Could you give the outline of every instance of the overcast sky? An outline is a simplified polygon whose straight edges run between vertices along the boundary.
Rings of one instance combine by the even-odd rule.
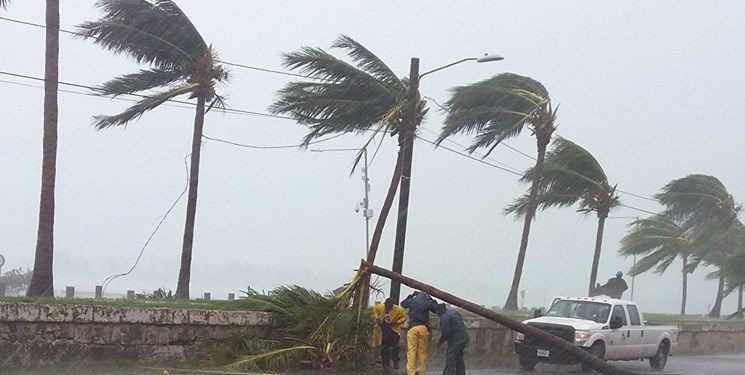
[[[444,103],[451,87],[472,83],[504,71],[527,75],[544,83],[559,108],[558,133],[593,152],[614,184],[622,191],[649,198],[669,181],[695,172],[717,176],[740,203],[745,195],[742,146],[745,135],[742,119],[745,57],[745,3],[737,1],[702,2],[492,1],[207,1],[176,1],[224,61],[263,69],[282,70],[280,54],[306,46],[328,48],[339,34],[349,35],[375,53],[402,77],[408,74],[410,57],[421,57],[421,72],[485,52],[503,55],[506,60],[486,64],[466,63],[423,77],[420,93]],[[202,158],[191,286],[192,298],[208,291],[217,299],[250,286],[260,291],[295,283],[324,293],[350,280],[365,251],[365,220],[353,210],[364,194],[360,171],[349,177],[354,152],[316,152],[288,149],[250,149],[205,139]],[[54,278],[58,294],[68,285],[89,291],[111,274],[128,271],[163,214],[186,186],[185,156],[189,154],[194,110],[164,105],[125,127],[96,131],[90,124],[93,115],[118,113],[130,103],[60,91]],[[528,187],[519,184],[515,175],[418,140],[415,146],[404,274],[488,307],[504,304],[514,270],[522,224],[500,211]],[[43,89],[41,82],[0,74],[0,251],[7,259],[4,269],[33,266],[40,182]],[[586,294],[595,237],[597,217],[580,215],[572,208],[539,212],[532,229],[521,286],[526,307],[545,305],[552,296]],[[160,287],[175,290],[181,251],[185,197],[167,218],[131,274],[112,283],[106,292],[149,291]],[[205,136],[258,146],[296,145],[307,129],[289,120],[247,115],[209,113],[206,119]],[[91,43],[61,34],[60,81],[92,86],[139,67],[125,57],[112,55]],[[0,20],[0,72],[43,77],[44,29]],[[263,113],[290,76],[232,66],[230,84],[220,88],[232,108]],[[680,303],[681,265],[676,261],[664,275],[641,275],[634,280],[634,298],[646,312],[678,312]],[[626,272],[634,261],[618,256],[618,242],[634,217],[647,217],[649,213],[621,206],[607,222],[598,278],[601,283],[619,270]],[[395,164],[396,141],[387,138],[370,165],[372,230]],[[688,312],[704,314],[715,299],[716,282],[704,280],[710,268],[696,270],[689,284]],[[64,30],[101,16],[91,0],[61,1],[61,25]],[[0,16],[43,25],[44,1],[14,1]],[[519,171],[533,165],[534,160],[502,145],[485,161]],[[389,221],[378,254],[378,265],[391,268],[395,215]],[[430,141],[437,137],[444,117],[434,104],[419,136]],[[310,149],[359,148],[366,138],[345,135]],[[653,201],[622,193],[623,204],[655,213],[661,208]],[[528,131],[506,144],[532,157],[536,144]],[[462,135],[443,145],[459,150],[471,140]],[[734,311],[736,295],[726,298],[723,313]],[[60,89],[87,92],[64,84]]]

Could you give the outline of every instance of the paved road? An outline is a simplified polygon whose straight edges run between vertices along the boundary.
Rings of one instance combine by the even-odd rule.
[[[745,375],[745,354],[738,354],[734,355],[679,356],[669,358],[666,368],[656,374],[707,375]],[[159,375],[160,371],[144,370],[110,369],[102,368],[89,369],[73,368],[75,369],[57,367],[48,369],[18,369],[12,370],[0,369],[0,374],[7,375],[140,375]],[[520,374],[524,375],[535,374],[545,375],[581,373],[579,366],[559,366],[539,364],[534,372],[527,372],[517,368],[479,369],[467,369],[467,375],[507,375]],[[629,370],[644,373],[652,373],[647,361],[631,361],[629,362],[610,362],[617,366]],[[294,375],[355,375],[350,373],[334,371],[309,371],[302,374],[298,373]],[[425,374],[430,375],[441,374],[441,369],[433,366]],[[387,375],[405,375],[405,370],[398,370]],[[190,372],[188,374],[201,374],[198,372]],[[171,372],[172,375],[179,374],[178,372]]]

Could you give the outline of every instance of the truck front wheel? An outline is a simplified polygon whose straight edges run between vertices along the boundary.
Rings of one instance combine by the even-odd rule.
[[[601,342],[597,342],[592,345],[588,351],[588,355],[589,354],[601,360],[604,360],[605,354],[605,345]],[[592,369],[589,365],[583,362],[581,365],[583,371],[588,371]]]
[[[659,371],[663,369],[666,365],[667,360],[669,351],[669,345],[668,341],[663,341],[660,345],[657,352],[654,356],[649,359],[651,369]]]
[[[534,358],[524,357],[519,357],[519,363],[522,368],[529,371],[534,369],[537,364],[538,360]]]

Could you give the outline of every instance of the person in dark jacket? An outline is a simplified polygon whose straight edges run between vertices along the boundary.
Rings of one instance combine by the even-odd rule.
[[[419,291],[415,291],[404,299],[401,303],[401,306],[409,309],[408,313],[409,321],[407,335],[407,375],[425,375],[426,363],[428,352],[430,312],[436,312],[436,302],[428,295]]]
[[[439,304],[436,311],[439,316],[440,320],[441,335],[439,341],[440,344],[447,342],[446,359],[443,375],[465,375],[464,351],[470,340],[462,316],[455,309],[447,309],[445,304]]]

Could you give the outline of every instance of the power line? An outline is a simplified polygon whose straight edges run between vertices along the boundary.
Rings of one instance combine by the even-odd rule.
[[[253,111],[230,108],[223,108],[220,110],[226,113],[246,115],[290,120],[294,120],[294,118],[289,117]],[[0,71],[0,75],[5,75],[14,77],[27,79],[44,82],[44,78],[2,71]],[[96,92],[101,92],[101,90],[95,87],[91,86],[67,82],[61,81],[56,81],[58,84],[67,86],[87,89]],[[195,103],[179,100],[169,99],[168,102],[182,104],[191,107],[196,107]],[[142,98],[153,98],[151,96],[140,94],[131,93],[126,95]],[[105,98],[107,96],[100,94],[95,94],[77,93],[80,94]]]
[[[486,159],[490,160],[495,163],[501,165],[514,171],[522,174],[521,170],[518,169],[507,164],[494,159],[492,157],[488,156],[475,152],[476,155],[480,156],[482,160]],[[445,140],[456,145],[465,149],[466,147],[461,144],[454,141],[448,138],[445,139]],[[431,130],[423,127],[420,127],[424,130],[436,136],[438,135]],[[435,145],[435,147],[443,147],[440,143],[439,145]]]
[[[259,67],[243,64],[225,61],[223,60],[217,60],[226,65],[234,66],[252,70],[290,76],[300,77],[302,78],[318,80],[318,78],[300,74]],[[48,29],[52,29],[72,35],[82,37],[86,36],[80,33],[59,28],[51,28],[46,25],[13,19],[5,17],[0,17],[0,20],[3,20],[24,25]]]
[[[439,145],[438,148],[441,148],[457,154],[467,158],[481,163],[506,172],[522,177],[523,174],[511,170],[485,161],[486,160],[476,158],[472,156],[442,145]],[[422,136],[415,136],[421,140],[436,146],[438,145],[434,142],[421,137]]]
[[[499,144],[504,146],[512,150],[517,153],[518,153],[535,161],[537,159],[536,158],[515,148],[504,142],[500,142]],[[435,99],[429,96],[423,96],[423,98],[431,100],[436,105],[442,110],[446,112],[450,113],[450,110],[442,105]]]
[[[259,146],[239,143],[222,139],[217,138],[213,138],[202,134],[202,137],[209,140],[228,144],[240,147],[256,149],[280,149],[295,148],[304,147],[306,144],[287,145],[275,146]],[[316,144],[324,142],[346,135],[346,133],[341,133],[322,139],[309,142],[308,141],[307,145]]]
[[[624,204],[620,204],[621,206],[634,210],[646,213],[653,215],[656,215],[657,213],[642,209]]]

